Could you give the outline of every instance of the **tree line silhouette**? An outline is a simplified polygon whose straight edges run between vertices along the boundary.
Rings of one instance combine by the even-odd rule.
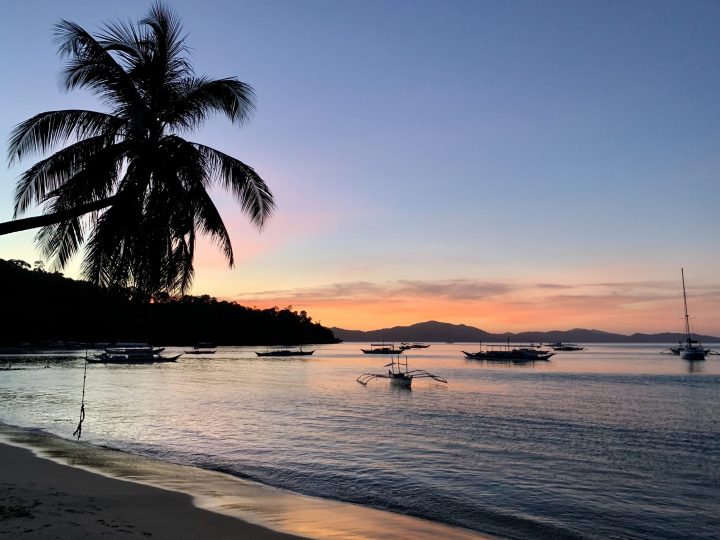
[[[135,299],[130,289],[124,287],[104,288],[88,282],[67,278],[60,273],[45,271],[42,262],[38,261],[32,266],[25,261],[0,259],[0,305],[4,314],[0,330],[0,346],[16,346],[24,343],[39,345],[55,342],[84,344],[140,341],[160,345],[192,345],[199,342],[210,342],[220,345],[260,345],[330,343],[338,341],[331,330],[314,321],[305,311],[293,311],[291,307],[262,309],[249,308],[233,302],[223,301],[207,295],[174,297],[167,294],[158,294],[151,303]]]

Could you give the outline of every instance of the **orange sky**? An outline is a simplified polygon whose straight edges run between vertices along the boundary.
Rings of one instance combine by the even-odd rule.
[[[432,320],[475,326],[490,332],[505,332],[563,330],[580,327],[621,333],[679,331],[683,328],[682,296],[674,283],[629,283],[585,284],[574,286],[533,285],[480,283],[469,280],[438,282],[404,282],[380,285],[368,283],[350,283],[293,291],[270,291],[256,295],[239,295],[233,298],[243,304],[260,307],[292,305],[294,309],[304,309],[316,320],[328,325],[351,329],[369,330]],[[693,331],[719,335],[720,322],[715,307],[720,299],[718,289],[701,290],[697,289],[690,301]]]

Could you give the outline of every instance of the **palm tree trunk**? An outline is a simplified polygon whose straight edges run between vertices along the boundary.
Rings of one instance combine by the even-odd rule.
[[[55,224],[95,211],[105,208],[116,202],[119,197],[117,194],[107,198],[80,205],[72,209],[55,213],[9,221],[0,223],[0,235],[12,233]]]

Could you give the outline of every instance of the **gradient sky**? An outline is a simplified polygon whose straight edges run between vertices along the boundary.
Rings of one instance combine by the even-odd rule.
[[[434,319],[477,326],[489,331],[549,330],[582,327],[627,333],[682,330],[681,265],[686,270],[692,325],[698,332],[720,335],[720,8],[717,1],[448,1],[180,1],[169,2],[183,19],[197,72],[216,77],[235,75],[257,89],[257,111],[249,125],[240,129],[217,117],[191,138],[214,146],[252,165],[271,186],[279,210],[262,234],[251,228],[227,194],[214,194],[233,240],[238,266],[228,270],[219,252],[205,243],[198,251],[193,295],[205,293],[259,307],[292,305],[328,326],[370,329]],[[5,146],[13,125],[41,111],[65,108],[102,108],[89,93],[62,93],[57,78],[62,65],[53,42],[52,25],[63,17],[94,31],[105,21],[142,18],[151,2],[134,0],[118,2],[36,0],[4,3],[1,43],[0,132]],[[0,237],[0,257],[37,260],[32,231]],[[0,167],[0,221],[11,219],[14,180],[31,161],[9,168]],[[64,273],[75,278],[80,257]]]

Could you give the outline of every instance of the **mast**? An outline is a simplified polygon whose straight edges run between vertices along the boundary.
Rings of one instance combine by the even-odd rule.
[[[681,271],[683,290],[684,307],[685,327],[688,345],[692,344],[691,343],[691,337],[690,332],[689,319],[686,294],[684,278],[684,269],[681,267]]]

